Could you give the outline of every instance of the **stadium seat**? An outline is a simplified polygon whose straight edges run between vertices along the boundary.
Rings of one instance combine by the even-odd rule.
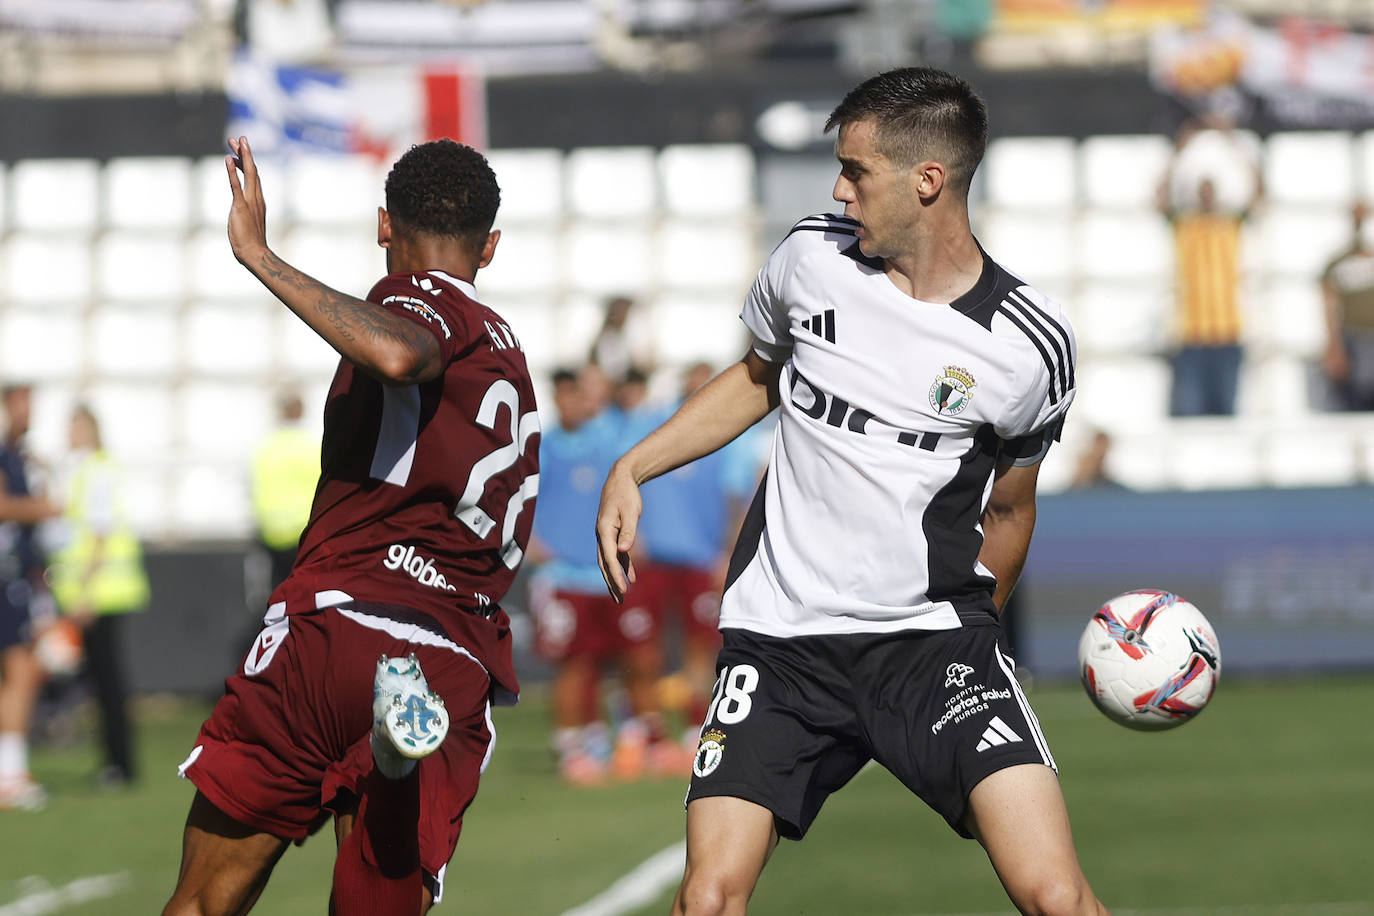
[[[1160,426],[1114,435],[1105,462],[1105,471],[1110,478],[1131,489],[1148,491],[1164,489],[1169,485],[1167,463],[1167,456],[1161,444],[1167,436]]]
[[[276,187],[281,195],[282,212],[297,222],[311,224],[346,224],[350,226],[375,227],[378,207],[385,205],[384,184],[386,169],[368,156],[337,154],[296,154],[286,160],[284,173]],[[269,190],[269,183],[274,176],[264,175],[264,193]]]
[[[132,157],[109,160],[103,171],[102,217],[106,227],[116,229],[157,230],[180,230],[190,225],[193,216],[192,173],[191,160],[179,157]]]
[[[99,215],[99,165],[95,160],[81,159],[22,160],[11,166],[10,179],[12,225],[15,230],[49,232],[70,232],[91,231],[96,227]]]
[[[180,463],[173,474],[171,522],[184,535],[192,537],[245,537],[251,532],[250,502],[245,468],[235,463],[206,460]]]
[[[988,209],[974,230],[991,257],[1007,269],[1039,289],[1055,278],[1068,278],[1075,274],[1079,264],[1072,212],[1065,210],[1036,213]]]
[[[1354,170],[1355,151],[1351,135],[1343,131],[1305,131],[1272,134],[1265,144],[1264,169],[1264,185],[1266,198],[1271,202],[1292,205],[1326,205],[1348,206],[1353,199],[1356,188]]]
[[[277,348],[275,329],[276,308],[255,303],[228,303],[196,302],[189,306],[183,319],[184,339],[183,349],[185,369],[195,377],[216,376],[239,376],[260,377],[275,364],[274,354]]]
[[[1260,220],[1263,265],[1271,273],[1316,280],[1328,262],[1351,245],[1350,219],[1346,209],[1341,207],[1275,206],[1267,207]]]
[[[172,389],[164,383],[150,383],[103,382],[90,388],[86,396],[100,422],[105,446],[126,464],[150,459],[160,461],[173,451],[175,443],[175,421]]]
[[[669,145],[658,157],[664,204],[671,213],[687,216],[707,217],[712,220],[747,214],[753,210],[755,197],[755,167],[753,154],[747,146],[740,144]]]
[[[4,162],[0,162],[0,233],[5,232],[9,225],[8,202],[8,167]]]
[[[95,244],[96,290],[98,299],[137,302],[157,302],[180,301],[185,295],[185,276],[184,239],[171,234],[145,234],[121,231],[104,233]]]
[[[136,534],[145,539],[165,537],[169,532],[171,462],[146,459],[139,461],[121,461],[120,456],[114,455],[120,465],[124,510],[128,522]]]
[[[271,393],[264,385],[197,381],[184,385],[178,393],[176,408],[180,441],[185,454],[212,456],[243,463],[245,471],[254,448],[271,429],[275,412]]]
[[[1077,180],[1075,164],[1075,143],[1071,138],[1050,137],[1008,138],[996,140],[989,144],[983,167],[987,203],[999,208],[1040,210],[1073,207],[1077,199]]]
[[[1280,487],[1352,486],[1359,478],[1357,441],[1352,431],[1341,424],[1324,424],[1275,430],[1265,437],[1262,458],[1265,482]]]
[[[0,370],[5,378],[30,379],[36,381],[75,380],[85,367],[86,350],[85,346],[86,332],[83,320],[75,313],[32,310],[17,310],[11,307],[0,314]]]
[[[1304,416],[1313,411],[1314,366],[1310,362],[1288,355],[1259,356],[1248,353],[1242,365],[1237,400],[1237,414],[1246,417],[1269,418],[1288,418]]]
[[[501,189],[501,204],[496,227],[507,231],[511,223],[558,220],[563,212],[563,154],[559,149],[502,149],[488,151],[487,156]]]
[[[26,441],[26,447],[34,454],[46,459],[67,454],[70,450],[70,421],[72,410],[77,401],[77,389],[73,380],[45,380],[34,386],[32,393],[31,425]],[[0,340],[3,340],[3,323],[0,321]]]
[[[655,241],[658,279],[666,286],[682,289],[711,289],[732,291],[742,297],[751,284],[761,262],[754,243],[754,233],[746,223],[715,220],[708,224],[680,219],[666,222],[660,228]]]
[[[649,225],[624,222],[613,224],[583,222],[574,224],[567,230],[564,250],[565,276],[572,289],[594,293],[611,294],[625,292],[636,294],[648,288],[654,280],[653,261],[652,229]]]
[[[747,350],[749,339],[747,330],[738,317],[740,310],[740,297],[720,293],[712,296],[677,293],[664,296],[654,304],[651,315],[655,338],[654,349],[660,365],[680,367],[703,360],[719,366],[739,360]]]
[[[1082,276],[1099,280],[1114,280],[1126,285],[1139,281],[1169,282],[1173,280],[1174,260],[1174,240],[1168,222],[1150,210],[1118,211],[1087,210],[1081,212],[1077,223],[1079,272]]]
[[[1084,204],[1091,207],[1153,210],[1156,206],[1158,186],[1165,176],[1173,146],[1166,137],[1156,135],[1088,137],[1078,146],[1078,167]]]
[[[385,251],[376,244],[375,227],[359,226],[331,229],[298,225],[286,235],[278,250],[284,260],[328,286],[357,298],[365,298],[371,289],[386,273]]]
[[[1103,279],[1083,283],[1065,304],[1069,311],[1081,358],[1096,354],[1123,354],[1142,355],[1161,352],[1168,346],[1173,304],[1172,287],[1166,282],[1119,282]]]
[[[1258,487],[1262,482],[1262,467],[1260,452],[1262,435],[1253,428],[1230,419],[1174,420],[1161,438],[1161,447],[1166,457],[1169,481],[1175,486],[1185,490],[1238,489]]]
[[[573,150],[566,158],[566,183],[569,207],[576,216],[603,219],[622,217],[641,217],[650,215],[657,202],[656,188],[657,182],[655,151],[646,147],[586,147]]]
[[[88,239],[78,236],[36,236],[12,234],[3,246],[4,267],[5,295],[11,306],[26,305],[47,310],[53,307],[82,308],[90,301],[93,277],[91,249]]]
[[[283,307],[279,307],[274,318],[273,336],[277,343],[280,370],[288,375],[317,376],[332,374],[337,367],[340,357],[336,351],[298,317]]]
[[[511,225],[503,230],[492,262],[477,275],[476,282],[480,296],[491,296],[494,303],[507,293],[529,295],[540,293],[551,299],[556,296],[560,283],[560,236],[555,230],[529,223]]]
[[[178,318],[168,310],[109,306],[98,308],[88,320],[90,348],[89,367],[103,378],[153,378],[166,379],[178,369],[180,358]]]
[[[231,196],[224,156],[230,152],[226,146],[222,154],[204,157],[193,164],[192,175],[193,217],[202,224],[225,226],[230,207]],[[262,181],[269,214],[269,239],[273,237],[274,226],[281,221],[282,212],[289,192],[284,161],[278,156],[257,154],[255,158]]]
[[[1245,318],[1247,342],[1262,352],[1314,358],[1319,356],[1325,348],[1327,334],[1324,303],[1320,285],[1314,280],[1275,277],[1247,290]]]
[[[1075,422],[1086,422],[1115,436],[1156,429],[1164,423],[1167,415],[1171,374],[1169,366],[1163,360],[1123,356],[1105,360],[1080,360],[1076,373],[1077,394],[1072,409]]]
[[[257,299],[275,300],[256,278],[234,258],[223,227],[205,227],[193,233],[186,247],[187,288],[190,295],[197,298],[242,301]]]

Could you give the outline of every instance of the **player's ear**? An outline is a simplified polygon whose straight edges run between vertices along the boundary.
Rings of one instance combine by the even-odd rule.
[[[383,207],[378,206],[378,236],[377,241],[379,246],[383,248],[390,248],[392,237],[392,229],[391,220],[388,211]]]
[[[500,230],[492,230],[487,236],[483,244],[478,264],[478,269],[485,268],[490,263],[494,256],[495,251],[501,235]]]
[[[929,160],[918,164],[911,172],[916,185],[915,190],[920,200],[924,203],[933,203],[939,196],[947,180],[947,175],[945,167],[937,161]]]

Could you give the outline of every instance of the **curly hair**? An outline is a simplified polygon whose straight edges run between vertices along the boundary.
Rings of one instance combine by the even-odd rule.
[[[912,67],[887,71],[868,80],[851,90],[831,114],[825,126],[825,131],[870,118],[876,125],[876,150],[900,167],[908,168],[926,159],[937,159],[949,167],[951,183],[967,192],[974,172],[981,161],[987,145],[988,115],[983,102],[965,80],[951,73],[927,67]]]
[[[413,146],[395,162],[385,181],[386,207],[399,231],[457,238],[479,248],[493,225],[500,202],[500,189],[490,165],[482,154],[472,148],[449,139],[441,139]]]

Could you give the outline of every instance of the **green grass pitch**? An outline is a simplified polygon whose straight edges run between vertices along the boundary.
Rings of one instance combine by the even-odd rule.
[[[1058,760],[1084,867],[1101,897],[1118,913],[1374,916],[1374,727],[1374,676],[1276,681],[1223,681],[1211,707],[1199,719],[1171,732],[1135,734],[1100,717],[1076,685],[1038,686],[1031,696]],[[497,711],[498,747],[448,874],[448,896],[435,913],[553,916],[593,898],[642,861],[681,839],[683,783],[653,782],[576,791],[558,784],[547,749],[545,693],[532,688],[519,708]],[[46,812],[0,814],[0,916],[41,913],[145,914],[158,912],[175,880],[181,828],[193,789],[174,775],[207,708],[183,701],[145,700],[138,709],[144,781],[133,791],[101,795],[89,780],[96,761],[86,748],[36,751],[32,769],[54,794]],[[761,880],[751,911],[758,914],[987,914],[1012,912],[979,847],[958,837],[884,771],[870,767],[828,803],[806,841],[782,845]],[[285,855],[255,912],[269,915],[325,912],[334,844],[328,829]],[[641,913],[665,913],[671,892],[667,889]]]

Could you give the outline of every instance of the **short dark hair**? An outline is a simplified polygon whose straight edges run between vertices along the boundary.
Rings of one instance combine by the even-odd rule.
[[[950,182],[966,193],[987,146],[988,120],[985,104],[964,79],[945,71],[924,67],[893,69],[869,79],[852,89],[832,112],[825,126],[825,132],[864,120],[873,120],[876,130],[875,140],[877,151],[900,167],[907,168],[932,158],[948,167]]]
[[[441,139],[413,146],[395,162],[385,181],[386,208],[399,231],[457,238],[480,249],[493,225],[500,202],[500,190],[493,171],[485,157],[478,151],[450,139]]]
[[[576,383],[578,380],[578,372],[574,369],[566,366],[556,368],[551,374],[551,381],[556,387],[565,384]]]

